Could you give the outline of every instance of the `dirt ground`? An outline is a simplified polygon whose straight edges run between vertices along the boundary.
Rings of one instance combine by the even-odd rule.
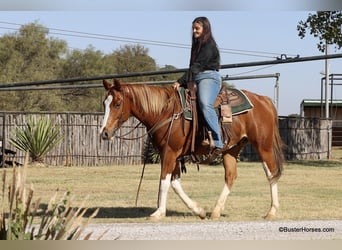
[[[89,225],[84,233],[93,232],[91,239],[95,240],[107,230],[108,230],[101,239],[104,240],[279,240],[309,240],[318,239],[331,240],[342,239],[342,220],[316,220],[312,221],[273,221],[245,222],[226,222],[204,221],[196,223],[124,223],[102,224],[93,224]]]

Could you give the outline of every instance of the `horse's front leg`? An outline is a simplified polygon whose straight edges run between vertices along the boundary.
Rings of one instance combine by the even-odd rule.
[[[175,192],[181,199],[184,203],[194,214],[198,216],[202,219],[206,218],[206,214],[205,210],[201,207],[188,196],[184,191],[181,185],[180,178],[181,173],[179,164],[178,160],[175,168],[172,174],[172,178],[171,183],[172,187]]]
[[[169,150],[164,150],[162,154],[161,155],[161,171],[159,187],[158,200],[158,207],[156,211],[150,215],[150,219],[154,220],[158,220],[166,216],[166,207],[168,191],[171,183],[171,179],[172,173],[175,168],[176,162],[176,158],[177,158],[173,152]]]
[[[168,189],[169,191],[171,177],[171,173],[168,173],[163,179],[161,174],[161,177],[159,186],[158,201],[158,207],[156,211],[150,215],[150,219],[154,220],[158,220],[166,216],[166,208]]]
[[[191,199],[189,197],[184,191],[181,185],[180,180],[180,166],[178,161],[174,161],[174,167],[172,173],[169,173],[166,169],[164,164],[162,171],[160,182],[158,201],[158,208],[154,213],[150,215],[150,219],[154,220],[158,220],[166,216],[166,207],[168,191],[171,183],[173,189],[177,195],[181,198],[185,205],[196,215],[203,219],[206,217],[206,213],[204,209]]]

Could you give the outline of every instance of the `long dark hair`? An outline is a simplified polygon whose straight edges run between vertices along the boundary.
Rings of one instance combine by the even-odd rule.
[[[203,34],[201,37],[197,38],[194,37],[194,35],[192,35],[192,40],[191,55],[190,64],[192,64],[195,60],[203,44],[208,42],[211,41],[215,43],[216,45],[216,42],[212,34],[211,26],[209,21],[207,17],[206,17],[200,16],[202,17],[198,17],[193,20],[192,25],[193,25],[196,23],[200,23],[203,27]]]

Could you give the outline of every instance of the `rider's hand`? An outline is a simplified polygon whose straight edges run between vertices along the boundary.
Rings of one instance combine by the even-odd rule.
[[[178,90],[180,86],[180,83],[179,82],[175,82],[174,84],[173,82],[173,88],[176,90]]]

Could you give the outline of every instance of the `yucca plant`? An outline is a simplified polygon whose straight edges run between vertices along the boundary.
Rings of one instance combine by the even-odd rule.
[[[59,144],[63,137],[62,136],[59,127],[55,125],[48,119],[43,117],[36,122],[32,117],[30,117],[27,124],[23,127],[15,127],[13,134],[9,141],[14,147],[25,152],[29,152],[32,162],[44,163],[44,156],[51,150]]]

